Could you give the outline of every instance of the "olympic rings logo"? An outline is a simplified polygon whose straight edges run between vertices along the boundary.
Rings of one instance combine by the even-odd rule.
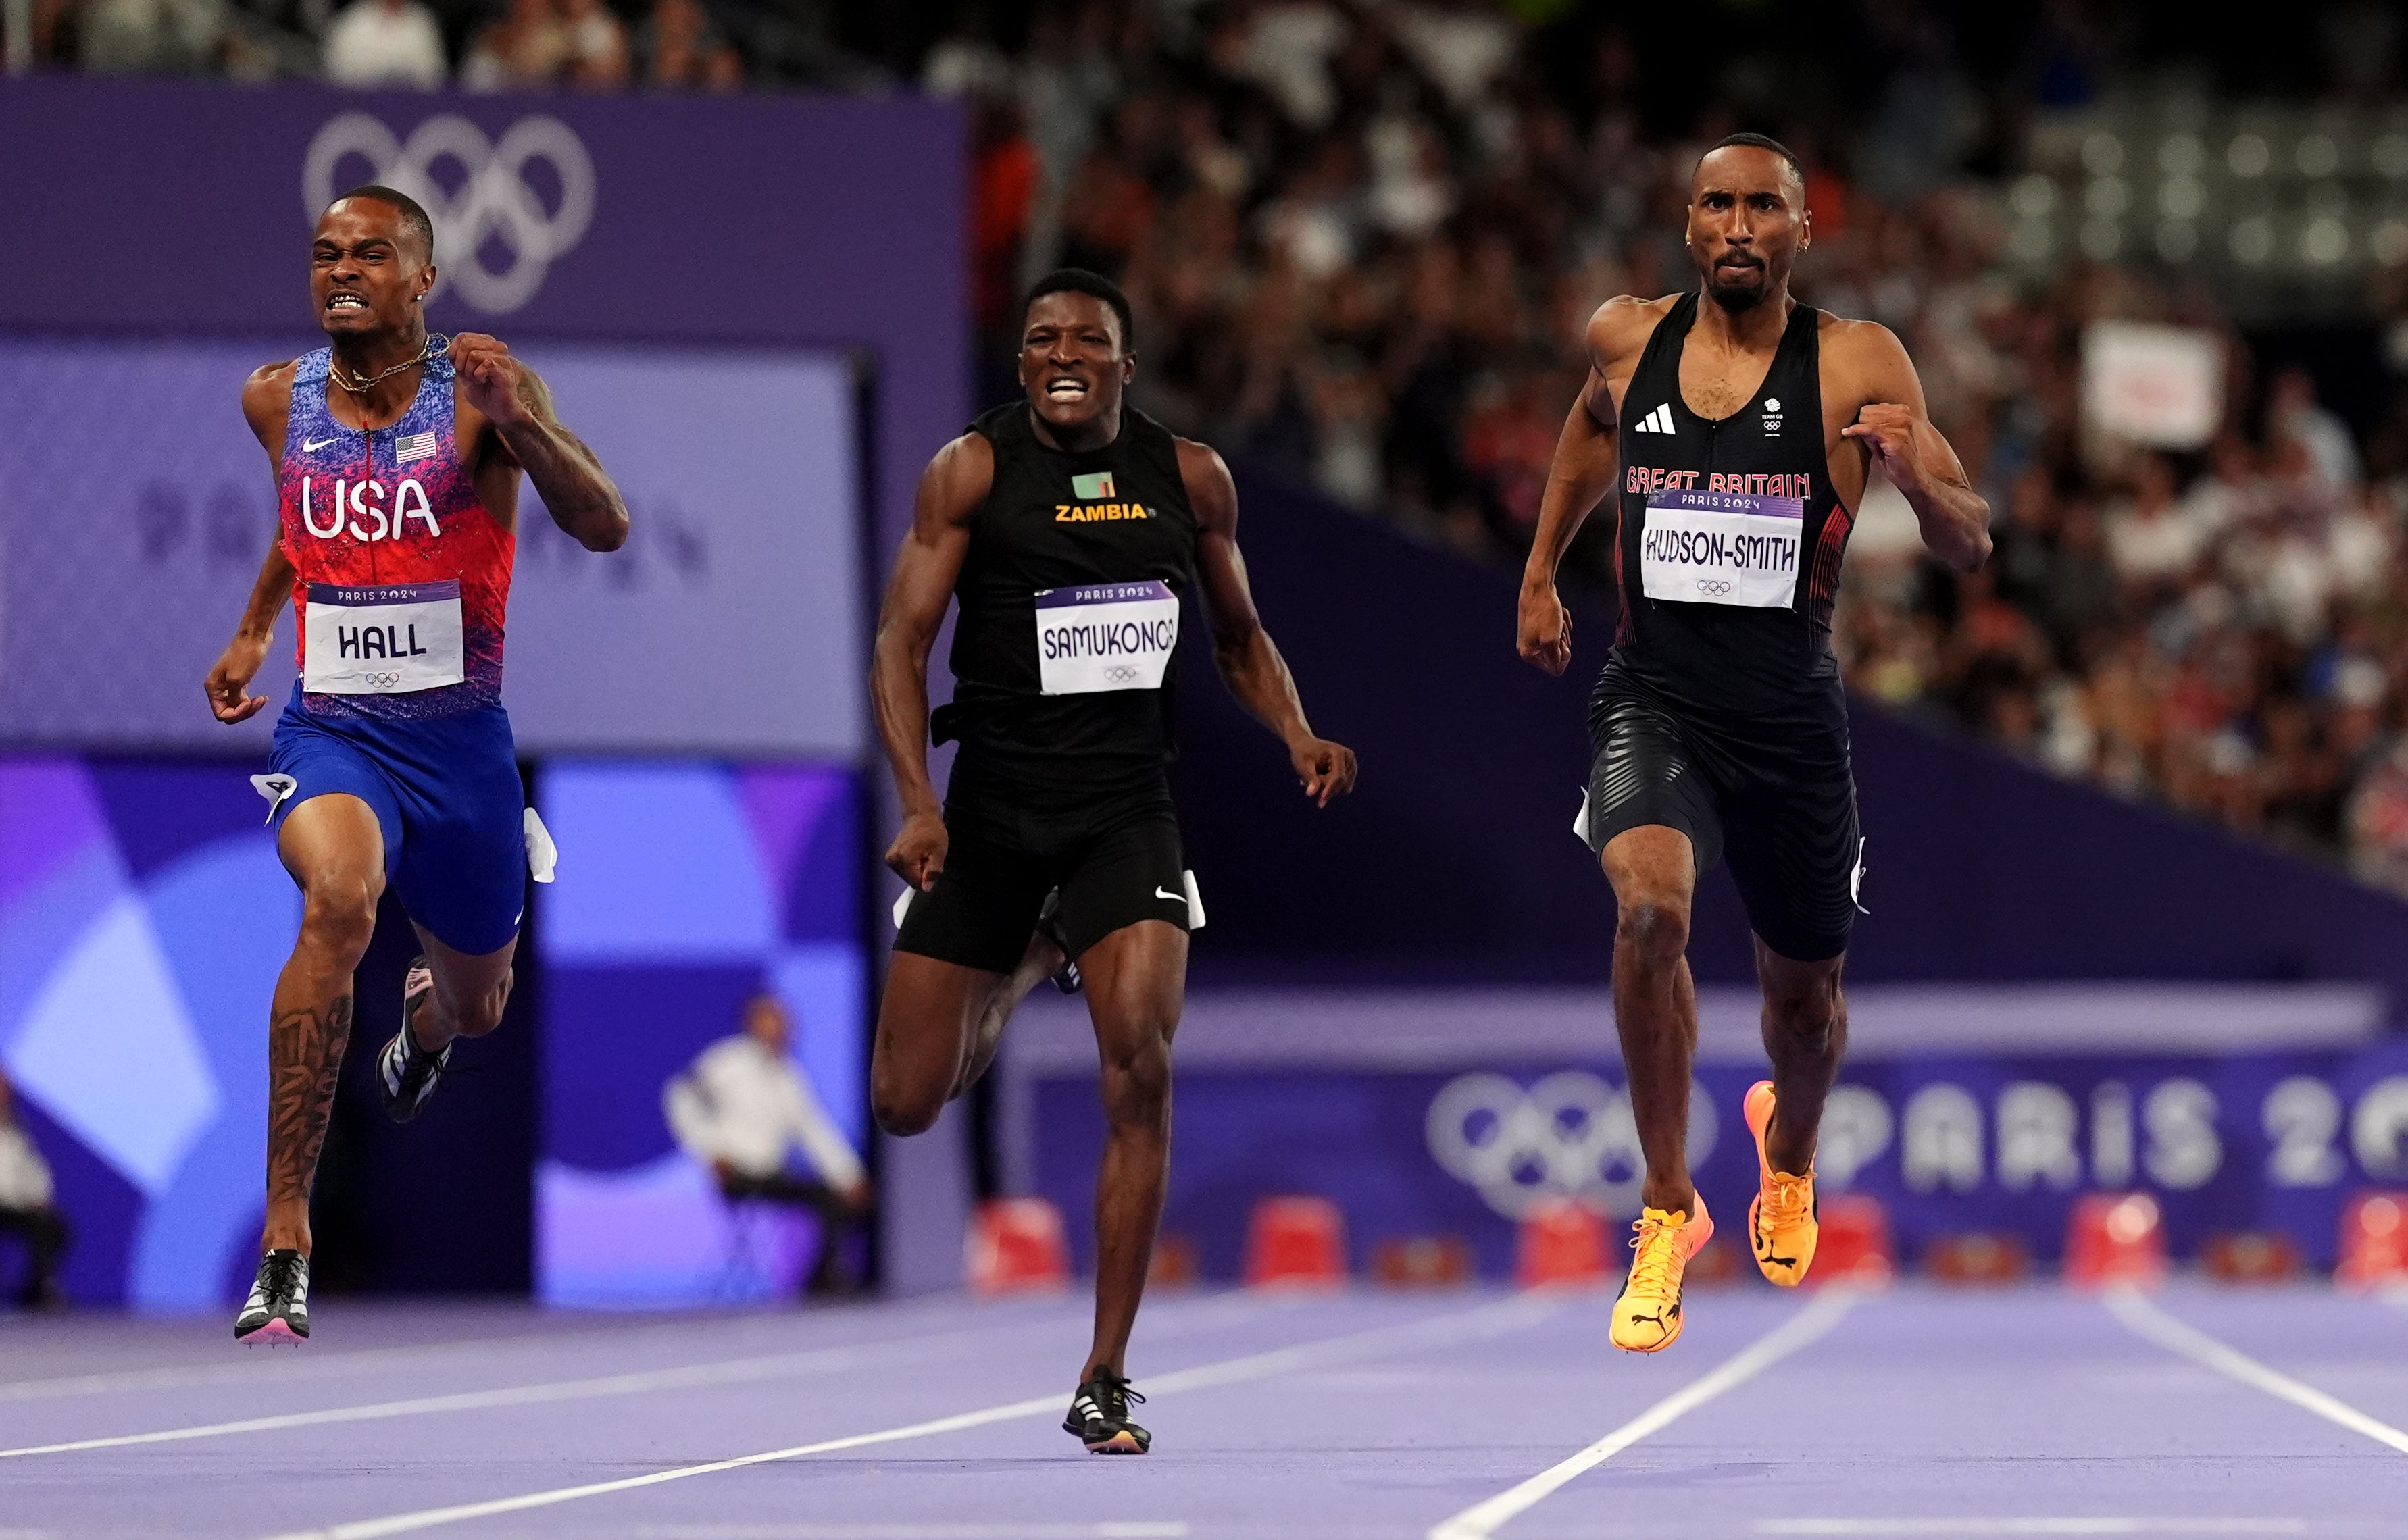
[[[401,674],[398,670],[366,673],[362,676],[364,683],[375,690],[392,690],[401,682]]]
[[[1714,596],[1726,596],[1731,592],[1732,584],[1727,580],[1699,578],[1695,585],[1700,592]]]
[[[1118,684],[1134,683],[1140,677],[1139,671],[1134,667],[1126,665],[1112,665],[1104,672],[1108,682]]]
[[[427,209],[447,261],[442,279],[455,282],[466,303],[490,315],[513,312],[533,298],[552,264],[582,239],[594,217],[596,178],[592,159],[573,130],[549,115],[521,119],[495,142],[465,118],[448,114],[426,120],[404,141],[375,116],[355,111],[331,119],[308,144],[303,173],[303,193],[313,221],[344,185],[336,176],[347,158],[366,160],[374,179],[412,196]],[[558,207],[550,210],[526,178],[527,167],[539,160],[559,183]],[[508,265],[499,271],[485,266],[485,252],[496,245],[508,252]],[[448,192],[434,173],[448,164],[457,174],[456,192]]]
[[[1477,1190],[1494,1211],[1509,1219],[1524,1219],[1543,1202],[1568,1198],[1599,1212],[1631,1212],[1637,1204],[1645,1169],[1630,1101],[1623,1091],[1584,1071],[1564,1071],[1545,1077],[1526,1090],[1502,1075],[1482,1071],[1458,1077],[1437,1092],[1426,1115],[1426,1138],[1440,1168]],[[1692,1086],[1686,1155],[1694,1166],[1711,1155],[1718,1132],[1712,1104],[1702,1090]]]

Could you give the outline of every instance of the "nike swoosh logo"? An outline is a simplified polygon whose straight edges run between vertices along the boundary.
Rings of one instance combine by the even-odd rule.
[[[1155,897],[1167,900],[1180,902],[1183,905],[1188,902],[1183,894],[1171,892],[1165,890],[1158,885],[1154,891]]]
[[[338,441],[338,436],[316,441],[306,441],[303,447],[304,452],[313,452],[319,449],[329,446]]]

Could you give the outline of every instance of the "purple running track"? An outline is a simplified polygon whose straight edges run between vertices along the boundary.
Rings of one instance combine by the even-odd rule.
[[[1087,1333],[1081,1297],[988,1304],[948,1298],[777,1313],[644,1319],[322,1301],[319,1339],[302,1349],[237,1349],[217,1320],[0,1319],[0,1540],[427,1534],[672,1540],[1426,1540],[1434,1527],[1526,1481],[1707,1375],[1798,1315],[1801,1299],[1750,1286],[1691,1293],[1686,1334],[1666,1353],[1632,1358],[1604,1345],[1605,1296],[1360,1292],[1324,1296],[1165,1295],[1148,1304],[1133,1363],[1156,1452],[1142,1458],[1089,1458],[1058,1427]],[[2053,1289],[1954,1292],[1906,1286],[1862,1299],[1827,1333],[1484,1532],[1513,1540],[1795,1535],[2238,1534],[2396,1535],[2408,1510],[2408,1454],[2134,1335],[2099,1298]],[[2214,1290],[2180,1284],[2155,1298],[2163,1313],[2393,1429],[2408,1427],[2408,1308],[2318,1288]],[[987,1419],[565,1501],[394,1528],[372,1523],[924,1425],[984,1410]]]

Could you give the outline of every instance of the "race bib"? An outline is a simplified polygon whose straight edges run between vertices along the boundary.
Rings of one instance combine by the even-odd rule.
[[[465,655],[459,581],[387,586],[308,585],[305,616],[304,688],[306,692],[335,694],[408,693],[463,682]]]
[[[1645,507],[1641,538],[1641,592],[1650,599],[1786,609],[1794,606],[1802,542],[1803,499],[1741,493],[1671,490],[1656,493]]]
[[[1158,581],[1096,585],[1041,591],[1034,599],[1041,693],[1058,695],[1160,688],[1178,639],[1179,600],[1166,582]]]

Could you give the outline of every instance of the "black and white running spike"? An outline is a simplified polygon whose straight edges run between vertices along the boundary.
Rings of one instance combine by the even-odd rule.
[[[297,1344],[308,1339],[310,1330],[308,1298],[309,1276],[308,1260],[296,1249],[274,1249],[264,1255],[251,1290],[235,1325],[236,1341],[248,1344]]]
[[[1078,993],[1082,989],[1083,979],[1078,963],[1069,957],[1067,937],[1060,925],[1060,891],[1058,888],[1049,891],[1041,907],[1037,925],[1037,930],[1064,953],[1064,961],[1050,977],[1060,992],[1067,995]]]
[[[432,1054],[418,1047],[409,1026],[417,1010],[434,991],[431,970],[423,955],[414,959],[405,977],[402,1029],[380,1051],[377,1064],[378,1077],[388,1115],[396,1123],[413,1120],[430,1099],[448,1065],[452,1045],[447,1044],[441,1051]]]
[[[1091,1377],[1080,1384],[1063,1425],[1066,1431],[1081,1438],[1089,1452],[1104,1454],[1143,1454],[1150,1450],[1151,1433],[1129,1418],[1128,1408],[1131,1402],[1143,1403],[1146,1397],[1133,1390],[1128,1379],[1098,1365]]]

